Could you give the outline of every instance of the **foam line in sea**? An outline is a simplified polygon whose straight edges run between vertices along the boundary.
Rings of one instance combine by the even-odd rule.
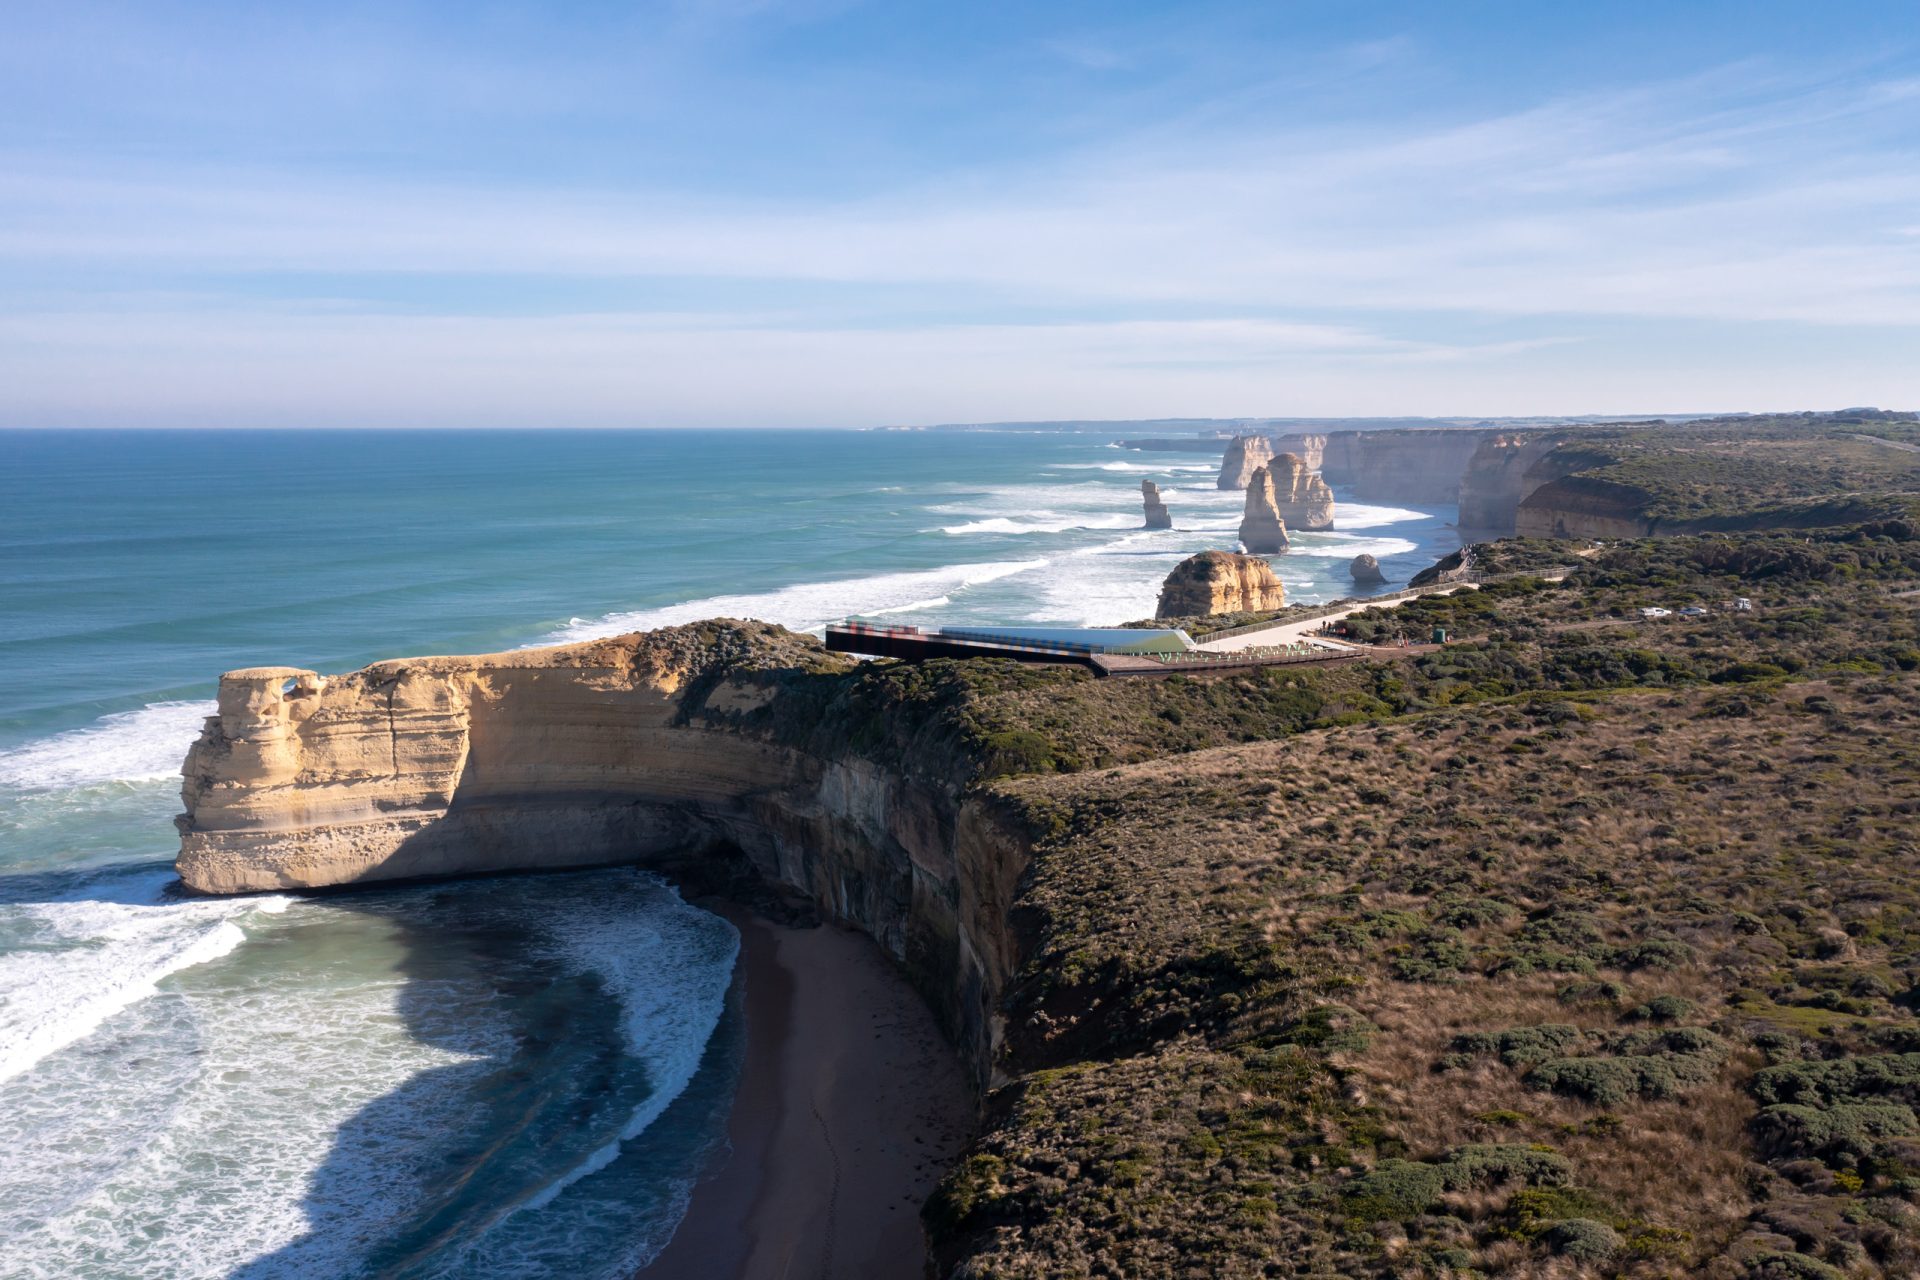
[[[281,896],[192,902],[167,901],[162,894],[174,877],[168,868],[105,876],[94,886],[51,901],[8,905],[7,912],[45,942],[65,945],[14,951],[0,958],[0,1082],[22,1074],[50,1055],[88,1036],[113,1016],[154,994],[163,978],[232,953],[246,938],[234,919],[248,912],[283,912],[293,900]]]
[[[185,754],[199,732],[203,720],[218,709],[213,701],[165,701],[148,704],[141,709],[104,716],[93,725],[32,741],[0,753],[0,784],[25,790],[47,790],[116,782],[134,782],[177,777]]]
[[[797,631],[817,630],[844,617],[909,608],[920,602],[1043,567],[1047,559],[1034,559],[957,564],[930,570],[893,573],[838,581],[803,583],[760,594],[711,597],[675,605],[611,614],[594,620],[574,619],[541,640],[541,644],[572,643],[720,617],[741,617],[779,624]]]

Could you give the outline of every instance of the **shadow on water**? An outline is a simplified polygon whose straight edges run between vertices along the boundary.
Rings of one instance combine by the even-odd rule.
[[[384,929],[398,956],[398,1014],[410,1039],[449,1055],[449,1063],[418,1072],[340,1123],[326,1161],[310,1176],[303,1205],[307,1234],[230,1272],[232,1280],[285,1280],[321,1276],[428,1278],[624,1274],[664,1243],[691,1183],[723,1137],[741,1043],[737,993],[729,988],[728,1005],[688,1087],[639,1137],[608,1149],[657,1089],[648,1064],[633,1056],[622,1025],[624,1002],[601,975],[555,949],[549,925],[568,926],[637,878],[630,870],[505,877],[327,894],[309,902]],[[677,912],[690,910],[661,887],[655,891]]]

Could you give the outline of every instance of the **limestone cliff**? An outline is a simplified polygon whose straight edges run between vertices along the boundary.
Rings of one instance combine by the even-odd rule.
[[[1279,511],[1271,472],[1264,466],[1255,470],[1247,486],[1243,518],[1239,530],[1239,537],[1248,552],[1256,554],[1270,554],[1287,551],[1289,544],[1286,528]]]
[[[1459,485],[1474,451],[1490,432],[1473,429],[1419,429],[1399,430],[1344,431],[1280,436],[1276,447],[1301,457],[1310,469],[1318,470],[1328,484],[1348,488],[1359,500],[1452,503],[1458,499]]]
[[[1649,496],[1636,487],[1593,476],[1574,474],[1562,476],[1534,488],[1518,506],[1514,530],[1519,536],[1612,539],[1651,536],[1656,532],[1655,523],[1643,513]],[[1685,532],[1684,526],[1666,532]]]
[[[1273,450],[1266,436],[1255,434],[1234,436],[1226,448],[1216,486],[1222,490],[1238,490],[1247,488],[1255,471],[1270,462],[1273,457]]]
[[[1386,580],[1376,557],[1364,553],[1355,557],[1349,564],[1350,575],[1355,584],[1366,585],[1383,584]]]
[[[218,708],[184,762],[178,872],[188,887],[206,894],[308,888],[390,879],[634,862],[698,885],[756,880],[803,894],[826,916],[864,929],[906,967],[985,1079],[999,1035],[995,1004],[1015,962],[1006,909],[1026,857],[1024,840],[956,780],[965,770],[900,749],[863,757],[840,739],[824,745],[778,730],[781,699],[808,704],[809,689],[846,687],[850,666],[806,638],[758,623],[713,622],[584,644],[479,656],[393,660],[333,679],[287,667],[234,670],[221,679]],[[814,724],[817,707],[794,723]]]
[[[1208,550],[1188,558],[1174,568],[1162,585],[1155,617],[1163,619],[1274,610],[1284,607],[1284,589],[1267,562],[1254,556]]]
[[[1141,483],[1144,509],[1145,529],[1170,529],[1172,525],[1170,513],[1163,501],[1158,487],[1153,481],[1143,479]]]
[[[1504,535],[1515,533],[1520,504],[1539,487],[1569,472],[1579,465],[1570,452],[1559,450],[1566,436],[1499,433],[1483,436],[1460,481],[1458,527],[1464,530]]]
[[[1275,452],[1290,453],[1300,458],[1309,470],[1320,472],[1324,467],[1328,435],[1324,433],[1290,433],[1272,437],[1270,443]]]
[[[1297,530],[1314,531],[1330,529],[1334,521],[1334,496],[1326,481],[1310,470],[1300,456],[1290,453],[1278,455],[1268,467],[1279,515],[1286,527]]]

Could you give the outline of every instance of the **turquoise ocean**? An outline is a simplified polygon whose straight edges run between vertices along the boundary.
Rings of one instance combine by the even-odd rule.
[[[616,432],[0,432],[0,1276],[91,1280],[125,1277],[608,1277],[630,1274],[663,1246],[723,1132],[745,1031],[731,989],[736,932],[643,872],[610,870],[326,894],[203,901],[179,895],[171,873],[179,766],[226,668],[273,662],[338,673],[392,655],[495,651],[732,614],[808,629],[854,614],[907,622],[1115,623],[1151,615],[1159,580],[1193,550],[1233,546],[1241,495],[1214,489],[1215,457],[1118,448],[1119,430]],[[1455,547],[1451,509],[1363,506],[1342,495],[1334,532],[1302,535],[1276,566],[1293,601],[1351,595],[1346,562],[1364,550],[1381,558],[1391,587]],[[1177,527],[1142,531],[1139,480],[1160,483]]]

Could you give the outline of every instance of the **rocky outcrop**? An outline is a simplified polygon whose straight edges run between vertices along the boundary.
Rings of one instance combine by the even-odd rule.
[[[1274,610],[1284,606],[1284,589],[1267,562],[1254,556],[1207,550],[1179,563],[1163,582],[1155,617],[1163,619]]]
[[[1286,527],[1279,511],[1271,472],[1264,466],[1255,470],[1247,486],[1243,517],[1239,530],[1239,539],[1250,554],[1271,554],[1287,551],[1289,544]]]
[[[1324,479],[1310,470],[1300,456],[1290,453],[1280,453],[1268,467],[1279,515],[1286,527],[1294,530],[1315,531],[1331,529],[1334,521],[1334,494]]]
[[[1291,453],[1300,458],[1309,470],[1320,472],[1324,467],[1328,435],[1324,433],[1290,433],[1270,438],[1275,452]]]
[[[907,749],[863,756],[838,739],[825,746],[780,730],[781,699],[798,699],[808,710],[787,723],[816,724],[822,689],[844,688],[850,666],[810,640],[763,624],[717,622],[578,645],[478,656],[393,660],[336,678],[279,666],[232,671],[221,679],[218,706],[184,763],[178,873],[190,890],[231,893],[518,870],[635,862],[697,886],[755,882],[804,896],[825,916],[865,930],[906,968],[985,1079],[998,1041],[997,1000],[1017,961],[1006,910],[1027,855],[1023,836],[1004,827],[987,801],[961,790],[952,760],[917,765]]]
[[[1172,525],[1170,513],[1163,501],[1159,490],[1155,482],[1143,479],[1141,483],[1146,529],[1170,529]]]
[[[1500,433],[1485,436],[1475,451],[1460,482],[1458,527],[1465,530],[1506,536],[1515,533],[1519,507],[1536,489],[1582,465],[1573,452],[1559,449],[1566,437],[1552,434],[1535,435]]]
[[[1226,448],[1216,486],[1222,490],[1238,490],[1247,488],[1256,470],[1267,465],[1273,458],[1273,449],[1267,437],[1257,434],[1234,436]]]
[[[1349,564],[1350,577],[1357,585],[1375,585],[1384,583],[1386,579],[1377,559],[1374,555],[1364,553],[1355,557]]]
[[[1409,587],[1418,587],[1451,582],[1465,582],[1473,579],[1477,571],[1473,544],[1468,544],[1438,561],[1433,565],[1415,574],[1409,581]]]

